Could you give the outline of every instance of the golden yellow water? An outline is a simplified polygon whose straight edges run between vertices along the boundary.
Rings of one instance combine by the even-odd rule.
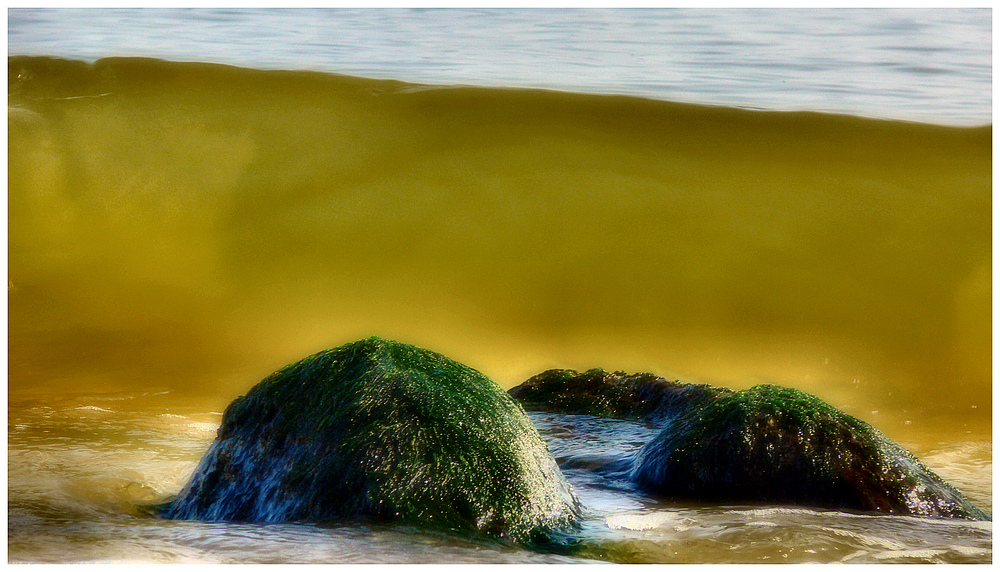
[[[139,560],[334,561],[383,555],[385,561],[422,561],[424,537],[389,540],[366,527],[311,531],[171,523],[136,519],[131,504],[178,490],[209,443],[222,408],[268,373],[316,351],[374,335],[420,345],[476,368],[508,388],[550,367],[639,371],[738,388],[765,381],[804,389],[879,428],[911,450],[983,508],[991,511],[991,146],[991,127],[955,128],[828,115],[714,108],[630,98],[526,90],[434,87],[301,72],[266,72],[209,65],[123,59],[86,63],[11,57],[8,104],[8,385],[10,557],[16,561]],[[780,512],[772,541],[763,538],[754,514],[713,507],[665,512],[648,506],[663,538],[652,544],[636,531],[616,559],[645,561],[762,562],[794,555],[794,560],[990,561],[990,523],[963,526]],[[329,534],[354,539],[329,554]],[[259,549],[272,533],[283,539],[281,549]],[[356,541],[382,548],[342,555]],[[453,543],[428,560],[465,549]],[[462,558],[500,558],[474,549]]]
[[[808,113],[780,113],[694,106],[630,98],[509,89],[439,88],[299,72],[262,72],[217,66],[120,59],[89,65],[14,57],[9,62],[9,391],[60,391],[60,385],[184,387],[225,402],[270,371],[312,352],[373,334],[427,347],[468,363],[508,388],[549,367],[623,369],[743,388],[762,380],[802,388],[868,420],[942,424],[988,434],[991,416],[991,128],[953,128]]]

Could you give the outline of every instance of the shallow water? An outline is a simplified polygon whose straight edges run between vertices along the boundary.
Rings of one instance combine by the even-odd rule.
[[[397,526],[347,522],[312,524],[260,525],[167,521],[148,516],[141,507],[179,492],[214,437],[221,413],[204,411],[172,392],[65,396],[58,400],[12,399],[9,414],[8,509],[8,559],[12,562],[372,563],[419,563],[436,562],[509,563],[598,561],[684,563],[849,562],[992,562],[992,523],[852,514],[792,507],[718,506],[656,499],[637,491],[626,482],[599,475],[585,461],[612,457],[608,451],[628,454],[657,432],[643,423],[572,415],[530,413],[586,508],[578,549],[573,555],[538,553],[508,545]],[[933,469],[966,470],[970,477],[952,481],[978,505],[991,510],[990,447],[986,441],[926,450],[922,458]]]

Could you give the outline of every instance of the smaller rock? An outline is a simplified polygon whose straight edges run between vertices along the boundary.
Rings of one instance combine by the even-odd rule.
[[[794,389],[762,384],[753,388],[721,396],[701,408],[696,408],[679,418],[639,451],[630,477],[642,488],[659,495],[719,502],[793,504],[813,507],[935,517],[948,517],[983,520],[986,516],[912,455],[871,426],[832,407],[813,396]]]
[[[660,424],[677,415],[705,405],[719,396],[731,394],[731,390],[703,384],[689,384],[665,379],[649,373],[628,374],[620,371],[610,373],[600,369],[592,369],[582,373],[567,369],[552,369],[539,374],[510,390],[509,394],[529,409],[561,413],[580,414],[623,419],[636,419]]]

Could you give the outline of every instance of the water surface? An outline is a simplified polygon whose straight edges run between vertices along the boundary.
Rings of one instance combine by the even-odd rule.
[[[957,125],[980,125],[992,122],[992,26],[990,9],[617,9],[448,9],[444,10],[360,9],[193,9],[34,10],[12,9],[8,18],[8,48],[10,54],[53,55],[91,61],[108,56],[147,56],[177,60],[218,62],[257,68],[306,69],[431,84],[545,88],[579,92],[628,94],[667,100],[769,109],[825,111]]]
[[[887,433],[987,511],[992,508],[991,127],[954,127],[989,122],[989,11],[861,12],[598,11],[512,12],[9,11],[10,52],[78,59],[8,61],[8,550],[11,561],[312,562],[564,561],[569,557],[476,543],[408,529],[345,523],[261,527],[160,521],[143,514],[141,504],[179,491],[210,442],[226,405],[272,371],[314,352],[373,335],[419,345],[473,366],[507,389],[550,367],[621,369],[740,388],[767,381],[806,390]],[[792,507],[703,506],[652,499],[569,464],[565,471],[591,509],[585,528],[591,550],[578,559],[673,562],[826,562],[991,561],[991,524],[845,514]],[[622,422],[534,416],[557,458],[599,459],[599,446],[637,447],[648,428]],[[99,57],[114,55],[210,60],[244,67]],[[798,32],[817,44],[788,42]],[[646,58],[631,66],[626,49]]]

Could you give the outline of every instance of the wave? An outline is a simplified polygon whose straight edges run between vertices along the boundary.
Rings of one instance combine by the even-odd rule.
[[[807,112],[765,112],[614,96],[521,89],[425,86],[312,72],[272,71],[135,58],[109,58],[94,63],[22,56],[8,58],[9,347],[11,390],[47,383],[143,384],[236,394],[271,370],[319,349],[375,333],[432,348],[478,368],[508,388],[547,367],[628,369],[742,386],[765,380],[801,387],[870,420],[874,413],[921,409],[988,419],[991,409],[991,127],[958,128]]]

